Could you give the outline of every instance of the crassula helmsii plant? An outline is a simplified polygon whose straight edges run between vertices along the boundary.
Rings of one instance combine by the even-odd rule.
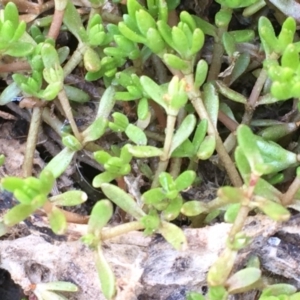
[[[9,62],[0,68],[3,74],[11,73],[13,81],[1,92],[0,104],[5,105],[19,96],[29,98],[33,102],[22,177],[6,177],[1,179],[1,188],[11,192],[19,202],[5,214],[1,221],[1,233],[42,208],[46,213],[52,230],[59,235],[67,230],[70,214],[60,207],[77,205],[89,200],[85,191],[75,190],[51,196],[55,182],[73,162],[74,156],[82,150],[90,152],[102,171],[92,179],[93,187],[100,189],[106,197],[95,204],[90,215],[79,219],[88,224],[86,233],[81,240],[94,251],[102,290],[107,299],[113,299],[117,291],[115,277],[103,253],[102,246],[103,240],[134,230],[144,230],[145,235],[159,233],[176,249],[184,251],[188,245],[184,233],[174,222],[179,218],[205,220],[219,214],[225,221],[233,224],[222,253],[207,274],[208,294],[204,296],[191,290],[187,299],[228,299],[229,295],[246,292],[252,289],[261,290],[260,300],[287,299],[299,299],[299,294],[291,284],[269,285],[262,280],[259,263],[254,259],[244,269],[232,272],[237,253],[251,243],[243,227],[249,212],[262,213],[279,222],[290,218],[289,205],[298,208],[300,177],[298,146],[291,150],[288,144],[298,139],[295,133],[299,125],[300,69],[299,58],[300,46],[296,39],[296,21],[289,16],[279,20],[280,30],[276,33],[270,20],[262,15],[252,27],[258,29],[231,29],[234,12],[246,18],[259,13],[266,4],[263,0],[216,0],[218,9],[211,23],[186,11],[175,11],[180,1],[148,0],[143,4],[135,0],[122,1],[123,15],[119,17],[103,11],[104,0],[91,0],[90,15],[82,17],[71,0],[54,1],[53,17],[40,19],[28,26],[19,18],[18,3],[8,2],[0,15],[0,52],[2,57],[15,58],[14,67]],[[86,129],[80,130],[73,115],[73,102],[82,103],[90,101],[88,93],[65,83],[66,77],[80,65],[84,68],[85,80],[91,82],[101,80],[105,88],[93,120]],[[182,192],[190,187],[202,185],[197,171],[198,163],[204,160],[212,160],[225,171],[230,183],[219,188],[215,199],[208,202],[184,199]],[[63,148],[46,166],[37,177],[32,176],[34,152],[41,123],[46,121],[61,137]],[[123,177],[135,173],[138,165],[139,172],[151,183],[138,198],[127,191]],[[262,111],[273,105],[281,106],[293,102],[294,114],[285,122],[260,117]],[[49,283],[49,286],[38,285],[34,291],[39,299],[49,298],[53,290],[77,291],[66,283]],[[69,122],[69,130],[60,130],[49,114],[49,105],[54,101],[60,107],[61,113]],[[60,47],[56,41],[60,28],[69,31],[77,39],[77,47],[71,55],[68,46]],[[130,220],[115,226],[107,226],[114,213],[113,202]],[[100,145],[108,133],[119,136],[122,142],[105,148]],[[247,95],[234,85],[250,77],[256,78]],[[145,65],[151,60],[158,75],[152,77],[147,75]],[[208,61],[201,56],[209,39],[213,41]],[[282,8],[282,1],[271,1],[279,16],[281,10],[288,15],[287,10]],[[279,183],[292,181],[286,190],[278,189]],[[227,68],[222,69],[225,56]],[[126,108],[131,110],[126,116]],[[3,155],[0,162],[5,163]]]

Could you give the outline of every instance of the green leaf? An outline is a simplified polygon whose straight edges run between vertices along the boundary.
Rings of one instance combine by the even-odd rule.
[[[224,286],[210,286],[208,292],[208,296],[210,300],[224,300],[228,299],[228,294]]]
[[[266,140],[276,141],[285,136],[297,130],[298,128],[297,124],[295,123],[286,123],[284,124],[280,124],[271,126],[264,129],[257,134],[261,136]]]
[[[68,148],[72,151],[78,151],[82,149],[83,147],[79,141],[74,137],[76,136],[70,135],[66,135],[62,138],[62,142],[64,146]]]
[[[263,164],[263,159],[256,143],[254,135],[248,127],[244,125],[240,125],[237,130],[237,137],[238,143],[247,158],[248,161],[251,168],[251,171],[260,176],[263,174],[257,167]]]
[[[222,28],[226,28],[229,24],[232,18],[232,11],[227,9],[223,8],[216,13],[215,18],[215,23],[217,27]]]
[[[258,30],[265,52],[266,50],[267,55],[270,55],[273,51],[278,49],[278,40],[275,35],[274,29],[269,19],[263,16],[264,17],[260,17],[258,24]]]
[[[136,126],[132,124],[129,124],[126,129],[125,132],[125,133],[128,137],[131,140],[138,145],[146,145],[147,143],[147,138],[143,130]]]
[[[52,68],[56,65],[60,65],[58,54],[56,50],[52,45],[48,43],[44,43],[41,49],[42,61],[43,59],[44,66],[46,69],[51,68]]]
[[[242,176],[243,179],[248,185],[249,181],[249,176],[251,172],[250,164],[249,163],[247,158],[245,154],[240,146],[238,146],[235,151],[234,156],[235,154],[235,161],[237,165],[239,171]]]
[[[296,71],[299,65],[299,53],[297,50],[296,46],[293,44],[289,44],[284,51],[281,59],[281,63],[282,67],[290,68],[295,71]]]
[[[198,28],[202,28],[201,29],[205,35],[207,35],[215,37],[217,36],[217,28],[215,26],[201,18],[197,16],[194,15],[192,16],[195,21]]]
[[[13,82],[7,86],[2,92],[0,96],[0,105],[4,105],[12,101],[12,99],[13,99],[18,96],[18,95],[21,91],[21,90],[16,82]]]
[[[24,185],[24,180],[18,177],[8,176],[10,177],[6,177],[2,178],[1,183],[2,187],[6,190],[13,193],[16,189],[22,189]]]
[[[297,290],[294,286],[289,284],[280,283],[278,284],[268,285],[266,289],[264,289],[263,294],[267,292],[271,295],[274,296],[278,296],[282,294],[286,295],[290,295],[294,294]]]
[[[153,157],[160,156],[164,153],[163,152],[162,150],[152,146],[135,146],[129,145],[128,148],[128,150],[134,157],[141,158]]]
[[[234,67],[230,76],[231,76],[230,85],[245,72],[247,68],[250,63],[250,55],[247,53],[244,53],[240,54],[236,61]]]
[[[177,191],[183,191],[188,188],[192,185],[196,177],[196,173],[194,171],[190,170],[189,171],[185,171],[178,176],[175,180],[175,184]]]
[[[163,99],[165,94],[162,88],[153,81],[153,80],[146,76],[141,76],[140,81],[141,84],[144,90],[148,95],[148,97],[152,99],[166,110],[167,108],[167,106],[164,100]]]
[[[201,29],[197,28],[196,28],[193,33],[192,40],[192,44],[190,49],[190,53],[193,55],[196,55],[202,48],[204,44],[205,37],[203,31]]]
[[[193,15],[192,15],[186,11],[181,11],[180,16],[180,21],[183,23],[187,24],[191,32],[193,32],[196,28],[197,26],[195,21],[193,17]]]
[[[241,204],[237,203],[229,205],[229,206],[226,211],[224,217],[225,222],[230,223],[234,223],[235,220],[239,211]]]
[[[81,19],[81,17],[77,11],[72,1],[68,1],[68,3],[64,12],[64,17],[63,21],[65,25],[66,25],[68,29],[80,42],[83,41],[87,41],[88,37],[84,29]]]
[[[280,50],[283,52],[286,47],[293,42],[296,30],[296,23],[295,19],[289,16],[283,23],[282,26],[281,30],[278,36],[278,47],[280,47]]]
[[[134,0],[128,0],[127,3],[127,8],[129,16],[135,21],[137,22],[136,15],[137,12],[141,10],[143,10],[145,9],[138,1]]]
[[[164,54],[163,57],[163,59],[166,65],[177,70],[180,70],[186,73],[188,73],[189,72],[191,68],[189,63],[188,62],[173,54]]]
[[[97,247],[97,252],[95,253],[96,267],[100,281],[101,285],[102,292],[106,299],[113,299],[113,298],[116,293],[116,283],[114,274],[104,255],[102,250],[100,246]]]
[[[9,20],[13,25],[16,28],[18,26],[19,22],[19,18],[18,9],[16,5],[12,2],[8,2],[5,6],[4,13],[4,22]]]
[[[86,193],[78,190],[72,190],[61,194],[50,197],[49,200],[57,206],[72,206],[79,205],[85,202],[88,198]]]
[[[135,17],[137,25],[139,29],[143,36],[146,36],[149,29],[152,28],[156,29],[156,23],[153,17],[146,11],[143,9],[141,9],[135,12]]]
[[[198,159],[205,160],[211,157],[213,153],[215,150],[216,142],[215,137],[210,135],[211,136],[206,136],[203,141],[200,145],[198,151],[197,150],[197,155]]]
[[[192,114],[188,114],[190,115],[187,115],[180,125],[180,126],[175,133],[173,137],[172,144],[171,142],[170,154],[186,140],[190,135],[193,131],[195,127],[196,123],[196,119],[194,115]]]
[[[76,151],[73,151],[68,148],[65,148],[53,158],[52,159],[47,165],[44,169],[52,173],[54,177],[54,178],[58,178],[67,168],[70,164]]]
[[[234,39],[236,43],[246,43],[252,41],[255,37],[255,32],[253,30],[247,29],[242,30],[230,31],[229,33]]]
[[[178,53],[181,57],[186,58],[187,58],[190,46],[189,42],[186,36],[182,30],[176,26],[174,26],[171,31],[171,34],[174,47],[173,45],[173,47]]]
[[[80,103],[84,103],[87,102],[91,99],[89,95],[87,93],[80,89],[72,86],[66,85],[64,85],[64,88],[67,96],[69,100]]]
[[[115,174],[116,177],[127,175],[131,170],[131,168],[130,164],[127,163],[122,160],[121,158],[117,157],[112,157],[104,164],[104,168],[110,173]]]
[[[195,89],[199,89],[203,84],[204,83],[207,76],[208,69],[208,65],[206,61],[202,59],[197,63],[195,75],[195,79],[194,86],[195,84]]]
[[[105,172],[102,173],[94,177],[93,181],[92,182],[93,187],[98,188],[104,183],[108,183],[115,179],[117,176],[118,178],[118,174],[113,173],[105,171]]]
[[[16,29],[10,20],[8,20],[3,23],[2,22],[2,27],[0,29],[1,39],[6,42],[9,43],[13,37],[14,35],[15,29]]]
[[[129,28],[124,22],[120,22],[118,25],[119,31],[128,39],[132,41],[137,43],[146,44],[147,42],[146,38],[141,35],[138,34]]]
[[[162,221],[159,230],[159,232],[166,240],[169,243],[177,250],[184,251],[187,247],[187,241],[185,236],[183,232],[180,228],[173,224],[168,222]]]
[[[75,292],[78,291],[78,287],[74,284],[69,282],[57,281],[51,281],[53,282],[42,283],[38,283],[38,286],[44,289],[55,291]]]
[[[268,174],[278,172],[283,170],[297,163],[297,155],[294,153],[283,148],[279,145],[275,143],[270,141],[266,141],[260,137],[254,135],[259,151],[263,158],[266,167],[263,174]]]
[[[208,126],[208,122],[207,119],[202,119],[198,125],[195,132],[192,143],[195,150],[195,155],[198,150],[200,145],[204,139],[206,135]]]
[[[53,230],[53,232],[60,235],[64,233],[67,227],[67,222],[65,216],[62,211],[54,206],[53,207],[50,213],[48,213],[49,222],[52,230]]]
[[[122,132],[126,130],[127,126],[129,125],[129,121],[127,117],[125,115],[118,112],[116,112],[112,114],[112,116],[114,120],[114,121],[112,124],[110,121],[109,126],[113,131],[119,132]]]
[[[101,184],[101,188],[104,194],[113,202],[123,210],[138,220],[146,214],[143,211],[134,200],[131,196],[124,191],[118,187],[114,185],[106,183]]]
[[[187,139],[178,147],[172,152],[171,157],[187,157],[192,158],[195,154],[195,149],[192,143],[189,139]]]
[[[209,285],[213,287],[222,286],[224,285],[228,277],[231,272],[237,255],[237,251],[234,251],[228,248],[225,248],[221,254],[219,256],[216,261],[210,268],[207,275],[207,281]]]
[[[108,122],[108,121],[101,117],[97,117],[90,126],[82,132],[83,142],[83,144],[86,144],[88,142],[95,141],[99,139],[105,132]]]
[[[89,72],[93,72],[91,73],[98,72],[101,68],[101,61],[99,56],[96,51],[92,48],[91,47],[87,47],[86,51],[84,52],[83,59],[85,69]]]
[[[201,214],[202,213],[206,213],[208,209],[205,203],[195,200],[191,201],[189,201],[184,203],[181,209],[181,213],[185,215],[186,216],[196,216]]]
[[[219,107],[219,98],[216,90],[213,84],[211,83],[207,83],[203,86],[204,92],[204,103],[211,120],[215,128],[217,123]]]
[[[221,187],[218,191],[217,195],[225,202],[230,203],[242,203],[245,198],[244,191],[238,188],[227,186],[223,187]]]
[[[34,48],[34,46],[30,44],[29,43],[16,41],[17,42],[10,43],[8,47],[8,48],[5,49],[4,54],[9,55],[15,57],[23,57],[27,56],[31,54]]]
[[[161,215],[164,220],[169,221],[176,219],[180,213],[181,208],[183,203],[183,200],[181,196],[179,196],[174,199],[172,199],[167,207],[162,211]]]
[[[165,172],[161,172],[159,176],[159,182],[160,184],[163,188],[165,192],[174,191],[176,191],[176,195],[177,197],[177,192],[173,178],[169,173]]]
[[[47,195],[48,194],[50,193],[55,182],[55,179],[53,175],[50,171],[43,169],[39,176],[39,179],[41,183],[42,188],[41,192]]]
[[[247,102],[247,98],[246,98],[241,94],[231,89],[226,85],[222,82],[220,81],[216,81],[216,84],[219,92],[227,98],[235,102],[242,103],[242,104],[246,104]]]
[[[164,193],[162,188],[153,188],[143,193],[142,197],[142,201],[146,204],[151,205],[159,203],[166,198],[166,194]]]
[[[157,22],[157,26],[160,33],[163,38],[168,45],[172,48],[174,48],[175,47],[172,39],[172,31],[170,26],[164,21],[161,20]]]
[[[99,201],[94,205],[91,213],[90,216],[88,224],[88,233],[92,233],[96,235],[97,236],[99,236],[103,227],[106,226],[113,214],[113,207],[112,203],[108,200],[104,199]]]
[[[165,42],[161,36],[159,32],[156,28],[150,28],[147,32],[146,39],[147,37],[147,45],[153,53],[158,54],[162,54],[166,49],[167,48]]]
[[[260,280],[261,276],[261,270],[257,268],[253,268],[249,267],[235,273],[228,279],[226,283],[227,291],[231,294],[241,293],[244,292],[248,291],[253,288],[254,284],[258,282]]]
[[[236,47],[235,43],[236,43],[234,38],[229,32],[225,32],[222,36],[222,42],[224,46],[224,48],[229,57],[233,57],[234,56],[234,52],[236,52]]]
[[[268,216],[272,219],[276,221],[287,221],[290,217],[290,212],[284,207],[282,205],[271,200],[256,196],[253,202],[251,203],[255,206],[256,206]]]
[[[151,209],[153,210],[150,210],[149,214],[140,219],[141,224],[143,224],[145,228],[144,233],[147,236],[153,234],[159,227],[160,223],[160,219],[156,210],[155,209]]]
[[[15,206],[6,213],[3,218],[4,224],[7,226],[13,226],[19,223],[25,219],[33,213],[36,209],[36,207],[32,205],[19,204]]]
[[[147,99],[143,97],[143,98],[140,99],[138,103],[137,114],[139,119],[141,120],[145,120],[147,117],[149,113],[149,104]]]

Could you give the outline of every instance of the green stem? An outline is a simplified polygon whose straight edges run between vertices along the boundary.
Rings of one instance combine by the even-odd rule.
[[[216,150],[224,166],[231,181],[234,186],[238,187],[242,186],[242,181],[238,172],[234,164],[226,150],[221,139],[217,130],[214,126],[206,109],[201,97],[200,91],[194,88],[194,80],[192,75],[185,76],[187,82],[190,87],[188,94],[190,100],[199,116],[201,120],[206,118],[208,122],[208,135],[214,136],[216,140]]]
[[[30,125],[29,131],[27,139],[26,150],[23,165],[23,175],[25,178],[32,175],[33,164],[34,154],[38,138],[38,134],[40,127],[42,115],[42,111],[43,109],[38,107],[34,107],[33,110]]]
[[[181,169],[182,162],[182,158],[181,158],[177,157],[179,158],[174,158],[171,160],[170,169],[170,173],[173,178],[177,178],[180,173]],[[182,107],[179,112],[177,118],[176,129],[178,129],[183,121],[187,114],[185,110]]]
[[[144,225],[143,225],[138,221],[132,221],[134,222],[125,223],[114,227],[108,228],[104,228],[101,232],[101,239],[102,241],[113,238],[114,237],[133,231],[144,229]]]
[[[257,79],[249,97],[248,102],[246,106],[245,112],[243,116],[242,121],[241,123],[244,124],[249,125],[252,119],[253,114],[255,109],[256,103],[258,101],[260,94],[267,79],[267,72],[263,69],[262,69]],[[225,142],[225,146],[227,150],[228,153],[232,151],[235,148],[236,144],[236,137],[232,132],[227,138]]]
[[[209,73],[207,78],[207,82],[217,79],[221,69],[222,61],[222,57],[224,52],[224,48],[222,42],[222,37],[223,33],[227,31],[227,27],[221,27],[223,28],[218,28],[217,33],[217,37],[215,38],[215,42],[213,48],[212,61],[210,66]]]
[[[242,231],[244,224],[247,218],[250,211],[250,209],[249,205],[254,193],[254,191],[256,184],[259,179],[259,177],[251,173],[250,184],[245,193],[245,198],[242,202],[236,218],[233,224],[229,233],[229,238],[232,242],[234,240],[235,236],[238,232]]]
[[[83,43],[79,43],[77,49],[76,49],[71,57],[65,65],[63,69],[64,73],[64,77],[65,77],[71,73],[81,61],[84,54],[88,46],[87,45]]]
[[[294,180],[290,186],[289,187],[285,194],[283,194],[281,201],[281,203],[285,206],[292,204],[294,200],[294,197],[297,192],[300,188],[300,179],[297,175]]]
[[[160,157],[160,161],[157,169],[152,183],[151,188],[157,187],[158,183],[159,175],[166,170],[169,162],[171,145],[172,145],[172,140],[173,138],[175,125],[176,121],[176,117],[174,116],[168,115],[167,117],[166,136],[164,144],[164,147],[162,156]]]
[[[75,122],[70,104],[64,89],[63,89],[59,92],[58,97],[62,106],[67,119],[68,119],[69,122],[75,137],[76,137],[79,142],[81,142],[82,138],[82,137]]]
[[[268,77],[267,72],[263,69],[262,69],[257,79],[249,97],[245,112],[242,120],[242,124],[244,124],[249,125],[251,121],[255,107],[257,101],[259,97],[265,83]]]

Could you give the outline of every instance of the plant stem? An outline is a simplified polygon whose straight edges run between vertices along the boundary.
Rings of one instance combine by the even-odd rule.
[[[170,169],[170,173],[173,178],[177,178],[180,173],[182,161],[182,158],[178,157],[177,158],[173,158],[171,161]],[[182,123],[187,114],[186,112],[182,107],[179,112],[177,118],[176,128],[178,131],[178,129]]]
[[[215,38],[215,42],[213,47],[212,62],[210,66],[208,75],[207,80],[207,82],[214,80],[216,80],[218,76],[220,73],[222,62],[222,57],[224,52],[224,48],[222,42],[222,36],[227,30],[227,25],[226,27],[218,28],[217,33],[217,37]]]
[[[166,132],[166,136],[164,144],[163,154],[161,155],[159,164],[157,169],[152,183],[151,188],[157,187],[158,183],[159,175],[166,170],[168,165],[170,156],[170,152],[174,131],[176,121],[176,117],[174,116],[168,115],[167,118]]]
[[[138,221],[134,221],[132,222],[126,223],[116,226],[112,228],[104,228],[101,232],[101,239],[102,241],[107,240],[120,235],[133,231],[144,229],[144,225],[143,225]]]
[[[253,174],[251,174],[251,177],[249,182],[249,186],[246,191],[245,196],[246,196],[244,200],[242,202],[236,218],[231,228],[229,235],[230,240],[232,241],[237,233],[241,231],[243,227],[250,210],[249,204],[253,196],[255,187],[259,178],[260,177]]]
[[[75,122],[70,104],[64,89],[63,89],[59,92],[58,97],[62,106],[67,119],[68,119],[69,122],[75,137],[80,143],[82,139],[82,137]]]
[[[281,199],[281,203],[285,206],[292,204],[294,200],[294,197],[297,192],[300,188],[300,179],[297,175],[294,180],[290,186],[289,187],[285,194],[284,193]]]
[[[71,73],[81,61],[84,54],[87,48],[87,45],[83,43],[79,43],[78,47],[77,48],[74,52],[72,56],[65,65],[63,69],[64,71],[64,77],[65,77]]]
[[[52,38],[55,40],[56,40],[59,34],[60,29],[63,21],[64,14],[64,10],[61,10],[55,9],[53,17],[50,28],[49,27],[48,37]]]
[[[38,138],[38,134],[41,122],[42,115],[42,111],[43,109],[39,107],[34,107],[33,110],[30,125],[29,131],[27,139],[26,150],[23,165],[23,175],[25,178],[32,175],[33,162],[34,154]]]
[[[242,181],[238,172],[235,166],[225,148],[217,130],[214,126],[207,111],[201,98],[200,91],[194,88],[194,80],[192,75],[187,75],[185,77],[190,89],[188,93],[189,98],[199,116],[201,120],[206,118],[208,122],[208,134],[214,136],[216,140],[216,150],[218,153],[219,157],[223,164],[231,181],[234,186],[238,187],[242,186]]]
[[[249,125],[251,121],[255,107],[257,101],[263,88],[263,87],[268,76],[266,71],[263,69],[262,69],[257,79],[249,97],[248,102],[246,108],[246,110],[242,119],[242,124],[244,124]]]

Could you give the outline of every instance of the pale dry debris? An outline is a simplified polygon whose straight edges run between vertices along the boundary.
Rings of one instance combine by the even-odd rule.
[[[219,223],[199,229],[184,229],[188,242],[189,248],[185,251],[176,251],[159,235],[150,238],[144,236],[142,232],[132,232],[104,242],[103,247],[104,254],[113,269],[117,279],[118,293],[116,300],[152,300],[184,300],[188,291],[201,291],[206,288],[206,276],[209,268],[215,261],[226,244],[226,238],[231,227],[231,224]],[[93,253],[77,239],[86,232],[86,225],[72,226],[67,241],[59,242],[43,235],[37,236],[38,232],[25,237],[14,240],[5,240],[0,242],[0,267],[9,271],[14,281],[21,285],[23,289],[27,289],[31,283],[46,282],[58,280],[70,281],[80,286],[80,291],[73,295],[69,294],[67,298],[71,300],[103,300],[93,259]],[[269,271],[279,275],[282,269],[279,265],[281,260],[270,247],[268,242],[273,235],[286,226],[291,232],[291,225],[287,223],[283,224],[277,223],[261,215],[247,218],[245,230],[249,235],[254,238],[250,248],[241,253],[237,262],[239,269],[244,267],[245,259],[252,253],[256,254],[261,258],[263,267]],[[285,271],[284,275],[296,281],[300,276],[297,268],[291,268],[289,272]],[[284,254],[281,249],[281,255],[289,256],[289,252]]]

